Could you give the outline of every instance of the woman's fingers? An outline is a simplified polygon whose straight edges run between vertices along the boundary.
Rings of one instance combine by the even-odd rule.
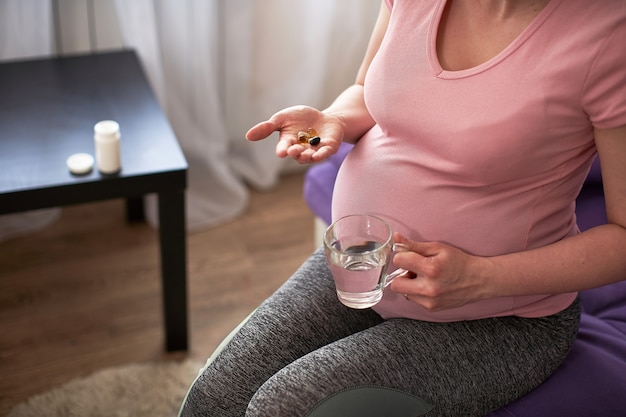
[[[457,307],[483,297],[485,284],[483,279],[472,272],[476,270],[476,263],[479,258],[470,255],[458,249],[439,242],[423,242],[411,241],[396,233],[394,237],[395,246],[401,249],[394,255],[394,264],[398,267],[408,269],[416,274],[416,278],[399,277],[391,283],[391,289],[401,294],[407,294],[407,299],[417,303],[429,310],[439,310]]]
[[[245,136],[247,140],[252,141],[256,141],[261,140],[269,136],[275,131],[280,129],[274,123],[268,120],[268,121],[261,122],[249,129]]]

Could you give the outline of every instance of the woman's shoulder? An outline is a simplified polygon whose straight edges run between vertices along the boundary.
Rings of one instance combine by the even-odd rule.
[[[577,0],[557,0],[560,2],[558,9],[568,13],[570,15],[579,17],[585,20],[585,25],[582,27],[607,27],[606,24],[612,22],[612,25],[615,25],[626,20],[626,0],[605,0],[599,1]]]

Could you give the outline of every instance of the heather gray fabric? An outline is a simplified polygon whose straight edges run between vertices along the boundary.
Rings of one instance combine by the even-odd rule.
[[[522,395],[538,385],[554,371],[569,351],[577,330],[580,312],[578,301],[560,314],[538,319],[507,317],[448,323],[434,323],[403,319],[384,320],[372,310],[352,310],[340,304],[322,250],[317,250],[289,280],[257,309],[192,385],[181,410],[181,416],[242,417],[291,417],[318,416],[319,407],[332,407],[340,396],[362,386],[396,390],[421,401],[424,409],[416,410],[414,416],[482,416]],[[372,416],[379,416],[372,407]],[[431,405],[433,410],[423,413]]]

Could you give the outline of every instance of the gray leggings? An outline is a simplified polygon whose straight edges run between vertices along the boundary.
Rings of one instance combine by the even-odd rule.
[[[560,364],[569,350],[578,328],[580,309],[578,301],[564,311],[552,316],[534,319],[507,317],[447,323],[434,323],[405,319],[384,320],[372,310],[355,310],[344,307],[337,299],[333,282],[322,251],[318,249],[279,290],[264,302],[193,384],[181,412],[181,416],[225,417],[230,416],[304,417],[318,404],[339,391],[362,386],[384,387],[404,391],[434,406],[425,416],[483,416],[523,395],[546,379]]]

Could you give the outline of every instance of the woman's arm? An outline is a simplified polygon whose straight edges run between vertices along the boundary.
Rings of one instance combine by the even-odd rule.
[[[418,279],[398,278],[390,285],[394,291],[409,294],[410,299],[433,311],[459,306],[475,300],[497,297],[565,293],[597,287],[626,279],[626,126],[613,129],[596,129],[595,133],[597,150],[600,156],[609,224],[596,227],[577,235],[545,247],[518,253],[492,257],[480,257],[468,255],[459,250],[440,243],[409,242],[401,236],[396,236],[396,241],[408,244],[412,252],[398,253],[394,259],[396,265],[413,271],[418,275]]]
[[[354,143],[360,139],[375,123],[367,109],[364,100],[364,85],[366,76],[372,61],[379,49],[388,27],[390,16],[389,10],[382,0],[381,2],[380,11],[363,60],[356,77],[355,84],[347,89],[326,109],[322,112],[338,117],[342,120],[344,127],[344,141],[350,143]]]

